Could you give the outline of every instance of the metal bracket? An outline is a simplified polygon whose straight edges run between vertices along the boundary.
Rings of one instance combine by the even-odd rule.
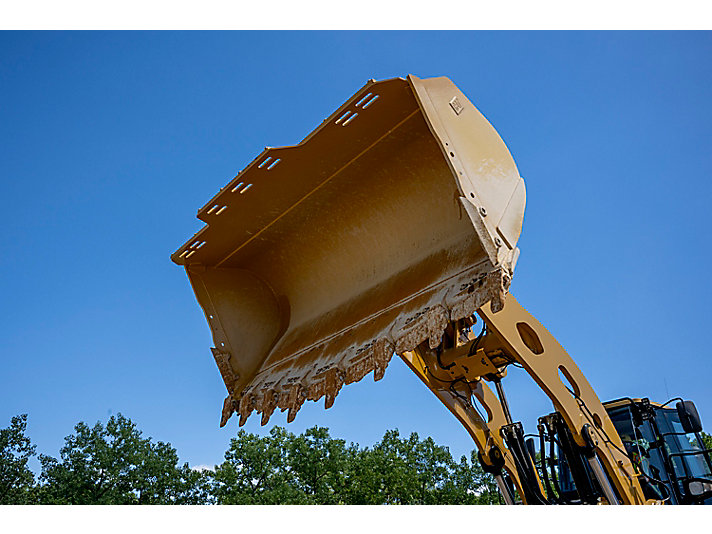
[[[493,473],[505,500],[509,504],[514,504],[514,499],[502,477],[505,472],[511,480],[520,496],[525,495],[511,454],[506,447],[499,432],[500,428],[508,423],[496,394],[481,380],[473,376],[476,359],[483,369],[490,369],[491,363],[481,363],[482,354],[468,356],[469,342],[464,349],[456,346],[455,352],[445,351],[438,355],[437,349],[431,349],[426,341],[413,350],[399,355],[406,364],[462,424],[470,435],[480,452],[484,469]],[[473,402],[474,399],[487,413],[480,413]],[[489,455],[493,450],[498,450],[499,454]],[[441,358],[449,359],[449,363],[445,364]],[[461,369],[465,374],[457,374]],[[466,376],[475,379],[469,381]]]
[[[503,309],[495,313],[488,304],[478,310],[478,314],[486,323],[490,337],[485,344],[485,350],[499,353],[522,366],[552,401],[556,409],[563,417],[577,444],[583,447],[593,443],[596,454],[616,488],[624,504],[644,504],[646,500],[630,460],[624,452],[624,447],[614,426],[596,393],[573,360],[553,336],[530,314],[509,294],[506,299]],[[583,433],[590,429],[591,442]]]

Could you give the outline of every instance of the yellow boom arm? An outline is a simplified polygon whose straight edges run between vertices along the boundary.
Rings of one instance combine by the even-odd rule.
[[[551,334],[509,294],[501,311],[493,312],[489,303],[476,311],[486,325],[486,335],[474,340],[471,332],[463,337],[463,323],[453,323],[446,333],[442,346],[432,350],[424,343],[414,350],[400,355],[407,364],[467,429],[478,447],[484,464],[492,466],[493,449],[496,460],[500,452],[504,461],[501,467],[507,473],[525,502],[543,494],[542,484],[535,469],[527,470],[522,461],[517,466],[516,455],[501,439],[513,422],[501,386],[501,380],[506,374],[506,366],[513,363],[521,365],[551,400],[556,410],[563,418],[578,446],[589,451],[589,463],[609,503],[642,504],[646,502],[635,471],[616,430],[600,400],[576,364]],[[500,395],[499,399],[483,382],[494,382]],[[473,405],[473,398],[483,407],[486,414],[480,415]],[[528,483],[521,479],[529,477]]]

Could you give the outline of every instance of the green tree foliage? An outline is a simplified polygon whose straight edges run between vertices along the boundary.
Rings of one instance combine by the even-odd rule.
[[[282,428],[274,427],[268,436],[262,437],[247,433],[243,430],[239,431],[237,437],[232,439],[223,463],[216,467],[212,479],[212,493],[219,504],[297,504],[306,502],[303,496],[291,482],[292,478],[287,457],[288,445],[295,436]]]
[[[358,453],[358,448],[354,445],[347,447],[344,440],[331,438],[327,428],[314,427],[306,430],[304,434],[297,436],[292,436],[287,448],[287,456],[291,473],[293,477],[293,482],[308,503],[323,504],[343,504],[346,500],[350,482],[353,477],[353,469]]]
[[[701,435],[704,446],[707,449],[712,449],[712,435],[708,434],[705,432],[701,432]]]
[[[415,432],[407,439],[401,438],[397,429],[386,433],[380,442],[375,445],[372,450],[365,450],[358,471],[358,488],[354,488],[354,504],[437,504],[443,500],[443,486],[454,467],[454,463],[448,449],[435,445],[431,438],[421,441]]]
[[[105,427],[98,421],[92,428],[82,422],[75,426],[74,433],[66,437],[59,460],[41,454],[42,471],[40,478],[39,501],[46,504],[197,504],[205,501],[207,493],[203,473],[191,470],[187,465],[179,466],[177,451],[168,444],[141,437],[141,433],[129,419],[120,414],[110,418]]]
[[[213,493],[219,504],[495,504],[499,502],[494,481],[482,471],[474,455],[469,460],[464,456],[459,463],[454,462],[448,449],[435,444],[431,437],[421,441],[416,433],[403,439],[397,431],[390,431],[372,448],[364,448],[330,437],[327,429],[315,427],[298,436],[276,427],[267,436],[262,437],[242,431],[232,440],[224,462],[216,468],[213,477]]]
[[[241,430],[232,440],[223,462],[212,470],[199,471],[179,462],[177,452],[170,444],[146,438],[131,420],[120,414],[91,426],[80,421],[66,438],[58,459],[40,454],[41,473],[37,481],[26,463],[36,452],[25,433],[27,416],[13,417],[10,427],[0,430],[0,504],[204,504],[208,503],[231,504],[497,504],[499,500],[494,480],[482,471],[474,454],[456,463],[447,448],[437,445],[430,437],[422,440],[414,433],[405,439],[397,430],[388,432],[371,448],[363,448],[332,437],[326,428],[313,427],[298,436],[276,426],[264,438]]]
[[[493,479],[482,471],[474,453],[469,460],[463,456],[458,464],[454,461],[447,447],[439,446],[430,438],[421,441],[415,432],[408,438],[402,438],[396,429],[386,433],[381,441],[372,448],[363,450],[355,469],[354,485],[351,489],[350,504],[497,504],[496,489]],[[491,493],[493,487],[495,498]]]
[[[0,504],[24,504],[32,502],[33,497],[32,493],[35,482],[34,475],[27,465],[29,460],[35,453],[35,446],[31,445],[31,440],[25,435],[27,423],[27,414],[12,417],[9,428],[0,429]]]

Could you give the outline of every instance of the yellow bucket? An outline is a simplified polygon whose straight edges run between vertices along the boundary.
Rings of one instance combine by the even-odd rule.
[[[515,267],[525,203],[525,187],[509,152],[496,131],[449,79],[409,77],[369,82],[298,145],[266,149],[197,213],[207,225],[172,255],[173,261],[185,267],[198,300],[204,311],[214,339],[213,353],[228,390],[221,425],[237,410],[242,425],[253,410],[261,413],[264,425],[276,407],[287,411],[290,422],[304,401],[325,397],[328,408],[343,385],[362,379],[372,369],[376,380],[381,378],[392,355],[409,351],[428,338],[431,346],[438,346],[447,323],[471,315],[490,300],[495,310],[501,307]]]

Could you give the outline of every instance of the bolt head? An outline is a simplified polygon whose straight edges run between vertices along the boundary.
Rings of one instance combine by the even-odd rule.
[[[487,213],[485,207],[480,207],[479,211],[480,213],[483,217],[487,215]]]

